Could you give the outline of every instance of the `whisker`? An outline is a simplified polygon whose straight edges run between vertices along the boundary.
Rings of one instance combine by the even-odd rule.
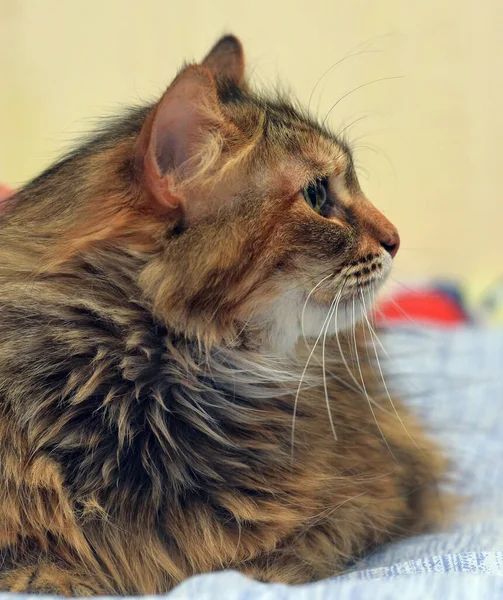
[[[292,421],[291,442],[291,457],[293,462],[294,445],[295,429],[295,423],[297,411],[298,404],[300,393],[307,369],[318,344],[323,334],[325,326],[330,320],[330,309],[329,311],[318,336],[311,350],[301,375],[294,402]],[[332,302],[331,308],[333,304]]]
[[[340,131],[337,132],[337,137],[342,137],[343,133],[348,129],[357,123],[368,117],[368,115],[364,115],[357,118],[355,119],[347,125],[343,127]]]
[[[353,52],[346,55],[335,63],[330,66],[319,78],[316,82],[310,95],[308,102],[307,109],[308,113],[309,113],[312,100],[315,92],[322,80],[334,69],[347,60],[354,57],[367,54],[372,54],[378,52],[375,50],[363,50],[359,52]]]
[[[317,81],[310,95],[308,102],[308,113],[310,108],[311,102],[315,92],[318,86],[328,73],[345,61],[351,58],[366,54],[369,54],[381,52],[381,50],[370,50],[365,48],[379,39],[384,39],[390,36],[390,33],[376,36],[358,44],[350,50],[348,52],[344,57],[329,67],[321,76]]]
[[[376,312],[379,310],[377,306],[376,296],[376,292],[377,284],[373,283],[371,287],[372,301],[372,305],[371,320],[374,328],[376,329],[377,327],[376,316]]]
[[[336,340],[340,356],[343,363],[347,371],[355,385],[358,391],[363,393],[363,390],[350,368],[344,354],[341,343],[337,326],[338,318],[338,312],[339,304],[337,304],[335,314],[335,330]],[[341,294],[347,280],[347,276],[342,287]]]
[[[357,364],[364,393],[368,401],[369,407],[377,427],[390,453],[397,462],[398,462],[394,454],[391,449],[377,418],[371,402],[370,403],[370,398],[367,392],[360,361],[357,353]],[[353,335],[355,346],[357,348],[356,335],[356,328],[354,325],[353,330]],[[353,295],[353,322],[355,319],[355,299]]]
[[[415,327],[419,328],[422,326],[410,316],[396,301],[395,299],[391,298],[390,300],[391,302],[407,320],[411,322]]]
[[[389,392],[380,362],[376,345],[374,341],[374,337],[379,342],[377,335],[373,330],[371,326],[366,313],[366,309],[364,296],[362,290],[360,289],[360,293],[364,308],[363,313],[369,327],[369,330],[371,334],[371,340],[373,345],[376,361],[383,385],[389,401],[392,407],[395,414],[404,430],[414,445],[419,449],[419,447],[416,442],[411,435],[397,410]]]
[[[330,274],[326,276],[313,287],[309,293],[304,303],[301,315],[301,326],[302,336],[305,344],[308,349],[310,349],[309,345],[306,338],[304,326],[304,321],[305,311],[310,298],[317,288],[325,281],[333,275]]]
[[[352,336],[347,336],[347,340],[349,345],[349,351],[351,362],[354,363],[355,361],[355,352],[354,352]],[[344,322],[348,324],[351,324],[351,316],[349,310],[349,306],[347,302],[346,301],[344,308],[344,317],[345,321]]]
[[[374,326],[371,323],[368,316],[368,312],[364,298],[363,290],[359,289],[361,295],[362,303],[363,310],[365,319],[372,337],[373,334],[375,341],[376,341],[387,358],[389,358],[389,354],[379,338],[376,331]],[[370,305],[375,305],[375,294],[372,301]],[[372,310],[371,315],[374,314]],[[376,288],[373,286],[374,290]]]
[[[295,290],[301,288],[317,279],[318,277],[323,276],[327,274],[334,276],[336,275],[336,272],[334,272],[334,268],[330,267],[311,277],[306,278],[297,285],[290,287],[290,291]]]
[[[314,517],[310,522],[306,530],[307,531],[329,517],[335,512],[341,508],[349,502],[351,502],[368,493],[365,489],[364,491],[349,497],[343,500],[337,504],[324,509],[316,515]]]
[[[328,416],[334,439],[337,441],[337,437],[332,417],[330,406],[328,391],[326,372],[325,363],[325,353],[327,333],[330,325],[330,322],[335,312],[335,307],[339,304],[342,293],[342,287],[338,295],[331,305],[328,317],[328,321],[324,331],[322,346],[322,370],[324,390],[327,410]]]
[[[373,374],[376,380],[378,377],[376,371],[374,367],[373,361],[370,355],[369,345],[366,331],[367,329],[370,336],[370,340],[374,343],[370,329],[365,321],[362,324],[362,330],[364,339],[364,343],[366,355]],[[364,326],[367,325],[367,327]]]
[[[403,79],[403,76],[392,76],[390,77],[386,77],[380,78],[367,82],[356,87],[346,93],[342,96],[334,103],[325,116],[322,122],[322,127],[324,126],[327,120],[331,113],[341,101],[358,90],[373,84],[384,81],[390,80]]]

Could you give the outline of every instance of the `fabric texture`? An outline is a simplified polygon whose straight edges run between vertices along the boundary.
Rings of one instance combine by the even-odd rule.
[[[338,600],[371,598],[375,600],[396,598],[415,599],[452,599],[503,598],[503,331],[469,328],[445,331],[415,327],[392,329],[381,337],[390,356],[388,384],[401,391],[410,405],[440,442],[450,458],[452,478],[448,485],[466,498],[454,522],[443,532],[404,540],[384,547],[362,561],[350,572],[342,576],[303,586],[288,586],[256,583],[233,571],[199,576],[188,580],[166,596],[170,600]],[[8,594],[0,595],[0,599],[9,598]]]

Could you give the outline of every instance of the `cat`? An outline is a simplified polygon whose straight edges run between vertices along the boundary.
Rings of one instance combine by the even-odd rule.
[[[362,195],[348,146],[284,97],[267,98],[249,90],[242,44],[231,34],[221,39],[202,62],[183,67],[157,103],[129,110],[7,200],[0,223],[0,590],[74,595],[163,593],[193,574],[231,568],[264,582],[302,583],[337,574],[379,544],[435,527],[443,511],[437,488],[446,468],[441,454],[396,398],[392,400],[366,352],[360,319],[371,334],[368,314],[374,295],[389,274],[400,241],[396,228]]]

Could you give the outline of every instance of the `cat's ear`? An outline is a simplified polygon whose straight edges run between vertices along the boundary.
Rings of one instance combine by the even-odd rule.
[[[217,80],[226,80],[240,87],[243,85],[245,76],[245,58],[243,48],[241,43],[234,35],[227,35],[219,40],[204,59],[202,65],[209,69],[210,71]]]
[[[174,209],[183,204],[183,198],[177,191],[177,184],[190,169],[191,161],[196,158],[201,151],[205,142],[220,125],[222,118],[214,79],[207,68],[195,65],[187,67],[178,75],[147,118],[140,134],[136,150],[136,165],[142,172],[144,183],[162,208]]]

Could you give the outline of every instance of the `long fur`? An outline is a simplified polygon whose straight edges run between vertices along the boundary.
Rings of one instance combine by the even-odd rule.
[[[185,198],[184,210],[169,210],[157,203],[142,170],[163,103],[132,110],[18,192],[0,219],[0,589],[74,595],[163,593],[192,574],[232,567],[263,581],[299,583],[335,574],[378,544],[435,526],[441,509],[436,487],[444,466],[436,450],[395,398],[392,405],[366,354],[361,336],[326,337],[314,353],[295,343],[304,326],[315,337],[338,298],[347,309],[361,291],[361,282],[383,279],[390,260],[379,238],[388,223],[363,197],[356,183],[347,147],[285,102],[258,99],[241,80],[242,55],[235,38],[224,38],[234,53],[230,60],[207,59],[206,72],[184,70],[179,77],[206,77],[221,64],[226,77],[215,76],[219,117],[211,120],[211,131],[199,130],[195,158],[173,175],[171,191]],[[298,190],[326,172],[340,174],[345,187],[331,220],[310,210]],[[352,354],[358,347],[366,393],[359,386]]]

